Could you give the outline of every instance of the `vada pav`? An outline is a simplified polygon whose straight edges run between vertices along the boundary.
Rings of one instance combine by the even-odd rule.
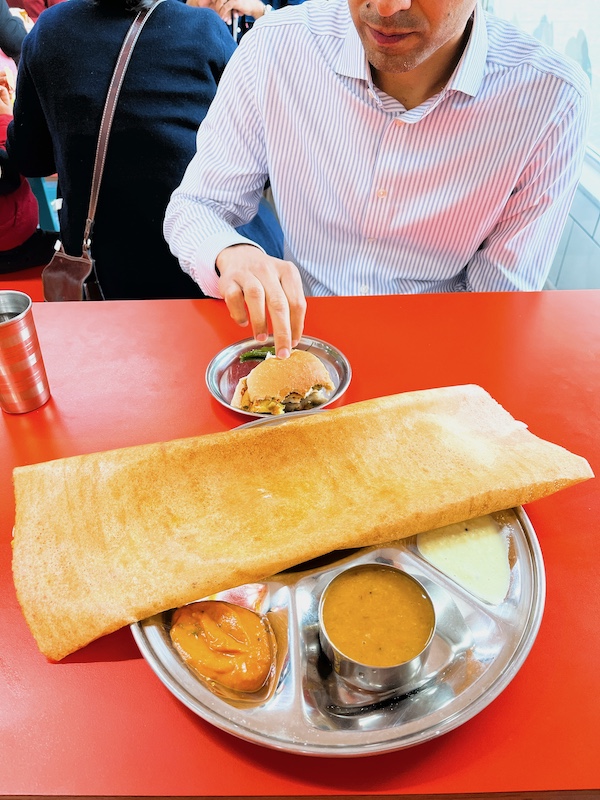
[[[280,359],[269,355],[245,377],[241,378],[235,390],[231,405],[244,411],[277,415],[292,411],[306,410],[322,404],[327,401],[327,393],[335,388],[327,368],[319,358],[306,350],[293,350],[287,359]]]

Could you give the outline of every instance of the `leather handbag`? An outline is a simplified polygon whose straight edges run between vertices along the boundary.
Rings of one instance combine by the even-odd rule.
[[[51,302],[62,301],[103,300],[104,296],[96,272],[94,261],[91,255],[91,239],[97,203],[110,132],[116,106],[124,77],[134,47],[145,23],[154,9],[163,0],[157,0],[154,4],[138,13],[128,31],[120,51],[111,81],[102,116],[95,158],[89,205],[83,239],[81,256],[72,256],[66,253],[60,240],[55,245],[55,254],[42,272],[44,299]]]

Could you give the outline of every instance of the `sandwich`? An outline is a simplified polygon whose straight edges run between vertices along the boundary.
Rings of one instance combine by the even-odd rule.
[[[236,387],[231,405],[245,411],[277,415],[291,411],[306,410],[322,404],[327,400],[327,393],[335,388],[327,368],[319,358],[306,350],[293,350],[287,359],[278,359],[270,354],[245,377],[241,378]]]

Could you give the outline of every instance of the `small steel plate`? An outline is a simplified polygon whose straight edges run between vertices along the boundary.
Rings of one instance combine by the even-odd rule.
[[[417,745],[453,730],[480,712],[501,693],[517,673],[531,649],[541,624],[545,597],[545,575],[541,551],[534,531],[522,508],[492,514],[507,540],[510,566],[510,586],[505,600],[496,606],[482,601],[431,565],[420,554],[415,536],[386,546],[334,553],[262,581],[263,601],[260,612],[281,614],[286,620],[287,653],[274,694],[267,701],[248,707],[237,706],[211,693],[184,664],[171,644],[169,629],[171,611],[156,615],[132,626],[133,635],[144,658],[166,687],[185,705],[208,722],[244,740],[291,753],[330,757],[348,757],[373,755]],[[423,583],[433,599],[438,623],[432,647],[418,682],[400,695],[380,697],[353,690],[336,677],[321,651],[318,638],[318,606],[321,593],[331,577],[346,566],[367,562],[392,564],[408,572]],[[217,596],[227,600],[227,592]]]
[[[240,379],[248,374],[259,362],[255,361],[240,362],[240,355],[253,348],[273,345],[273,338],[271,337],[263,344],[259,344],[253,339],[248,339],[235,343],[219,352],[210,362],[206,371],[206,383],[210,392],[220,403],[236,412],[247,416],[273,419],[272,415],[245,411],[232,407],[231,402],[235,389]],[[303,336],[295,349],[308,350],[320,359],[327,368],[334,386],[325,403],[312,409],[307,413],[313,413],[322,409],[341,397],[349,386],[352,373],[348,360],[340,351],[324,341],[311,337]],[[287,412],[286,417],[303,412]]]

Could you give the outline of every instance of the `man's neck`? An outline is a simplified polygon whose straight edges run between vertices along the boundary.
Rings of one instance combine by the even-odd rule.
[[[450,42],[435,53],[426,61],[408,72],[379,72],[371,66],[373,83],[384,92],[397,100],[408,110],[416,107],[440,92],[448,82],[457,66],[468,42],[472,27],[473,21],[471,17],[463,33],[457,40]]]

